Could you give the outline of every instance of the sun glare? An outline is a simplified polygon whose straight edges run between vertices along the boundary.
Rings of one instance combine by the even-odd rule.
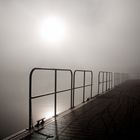
[[[48,18],[43,21],[42,20],[41,27],[41,38],[45,41],[49,42],[50,43],[57,43],[63,41],[65,36],[64,37],[65,33],[65,24],[63,20],[61,18],[57,17],[48,17]]]

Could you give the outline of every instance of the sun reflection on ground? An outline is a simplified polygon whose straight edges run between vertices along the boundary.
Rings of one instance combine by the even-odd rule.
[[[50,110],[44,113],[44,118],[47,119],[48,119],[54,116],[54,112]]]

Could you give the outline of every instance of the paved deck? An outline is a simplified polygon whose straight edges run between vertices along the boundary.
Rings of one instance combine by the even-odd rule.
[[[48,138],[42,135],[35,133],[31,136],[25,139],[37,140],[38,139],[46,140],[44,139],[53,140],[85,140],[108,139],[115,139],[126,138],[130,137],[134,139],[134,137],[139,136],[140,138],[140,80],[136,80],[134,81],[130,81],[119,86],[115,88],[111,91],[105,94],[101,95],[89,102],[83,106],[67,114],[62,117],[57,118],[56,121],[52,122],[45,127],[45,128],[40,131],[41,133],[54,136],[55,137],[49,138]]]

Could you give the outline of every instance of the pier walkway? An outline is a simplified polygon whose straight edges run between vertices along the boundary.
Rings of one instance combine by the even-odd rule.
[[[138,139],[138,135],[140,138],[140,80],[132,80],[124,83],[118,86],[117,86],[110,91],[105,93],[106,94],[101,94],[87,102],[83,105],[71,111],[70,111],[64,115],[56,117],[56,119],[54,119],[49,123],[45,124],[44,128],[39,131],[40,132],[34,133],[30,136],[29,136],[24,139],[31,140],[43,139],[54,140],[82,140],[115,139],[129,138],[134,139]],[[47,135],[49,136],[44,136]]]

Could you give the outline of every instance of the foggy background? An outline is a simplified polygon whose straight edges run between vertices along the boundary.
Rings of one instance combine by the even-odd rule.
[[[34,67],[46,67],[78,69],[91,69],[97,73],[99,70],[103,70],[117,72],[139,72],[140,68],[140,46],[139,48],[140,40],[140,15],[139,17],[140,9],[140,0],[0,0],[0,137],[4,137],[27,127],[28,123],[28,86],[29,82],[28,79],[30,70]],[[59,16],[65,22],[66,28],[65,38],[62,42],[56,43],[49,43],[42,40],[40,33],[41,23],[47,16]]]

